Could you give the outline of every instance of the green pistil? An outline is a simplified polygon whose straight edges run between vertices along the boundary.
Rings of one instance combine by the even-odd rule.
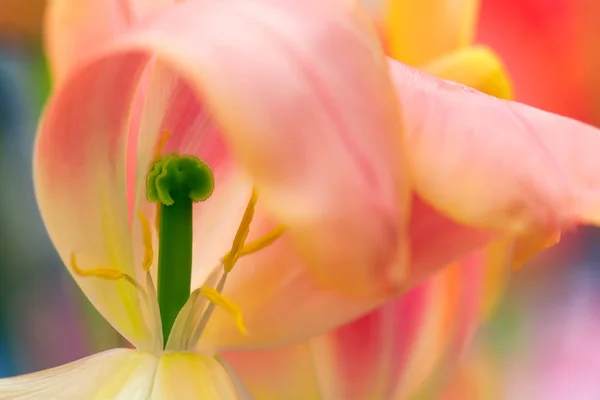
[[[176,153],[162,157],[154,163],[147,177],[146,184],[146,193],[148,201],[160,204],[158,271],[158,299],[161,316],[164,342],[166,344],[173,325],[178,314],[190,296],[192,261],[193,228],[192,209],[193,202],[197,202],[205,200],[212,194],[214,183],[213,175],[209,167],[196,157],[188,155],[181,156]]]

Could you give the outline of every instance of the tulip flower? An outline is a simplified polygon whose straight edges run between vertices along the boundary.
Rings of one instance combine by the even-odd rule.
[[[375,30],[361,6],[345,0],[261,0],[247,1],[193,0],[171,3],[89,1],[76,8],[56,0],[51,7],[48,44],[58,82],[39,127],[35,159],[35,183],[40,209],[54,245],[82,290],[110,323],[137,348],[113,350],[55,369],[0,381],[0,396],[61,398],[234,398],[245,395],[235,375],[219,351],[294,346],[349,322],[396,298],[446,265],[498,240],[518,240],[519,245],[580,222],[593,222],[600,184],[592,172],[600,163],[594,156],[600,145],[597,131],[583,124],[514,103],[505,102],[385,59]],[[319,377],[340,370],[324,364]],[[443,322],[430,328],[435,335],[446,327]],[[252,367],[269,374],[267,367],[255,362]],[[327,342],[315,351],[332,349]]]

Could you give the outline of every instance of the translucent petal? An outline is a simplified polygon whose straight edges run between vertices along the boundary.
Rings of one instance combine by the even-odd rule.
[[[132,241],[128,215],[126,178],[129,111],[141,67],[133,68],[126,60],[117,60],[105,69],[103,74],[95,74],[93,70],[82,71],[82,81],[93,82],[93,88],[74,85],[63,87],[50,102],[39,128],[34,159],[34,174],[36,195],[43,219],[56,249],[79,285],[93,304],[118,331],[139,348],[152,349],[156,343],[144,320],[139,290],[125,280],[109,281],[92,277],[80,277],[74,274],[70,265],[71,256],[75,254],[79,267],[84,270],[99,268],[115,269],[134,278],[141,283],[145,282],[145,275],[141,264],[134,264]],[[113,80],[125,79],[118,88],[112,84]]]

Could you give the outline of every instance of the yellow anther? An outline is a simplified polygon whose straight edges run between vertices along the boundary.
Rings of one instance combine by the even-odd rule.
[[[84,270],[79,267],[77,263],[75,253],[71,253],[71,266],[75,274],[82,277],[96,277],[102,279],[115,281],[116,280],[123,279],[127,281],[137,288],[140,288],[140,285],[130,276],[122,272],[115,269],[103,268],[97,268],[88,270]]]
[[[253,188],[252,194],[241,221],[233,241],[231,250],[222,258],[224,271],[230,272],[233,268],[239,256],[249,232],[251,222],[254,216],[255,207],[258,197],[256,192]]]
[[[153,163],[159,159],[162,155],[164,147],[170,135],[170,131],[169,130],[165,130],[158,143],[155,150],[154,155],[152,162]]]
[[[279,226],[274,229],[265,235],[249,243],[244,245],[242,249],[238,254],[238,258],[251,254],[263,249],[268,246],[272,244],[284,233],[284,228],[281,226]]]
[[[216,306],[221,308],[233,317],[235,321],[236,326],[241,333],[247,334],[247,330],[244,323],[242,314],[238,304],[224,296],[215,289],[207,286],[202,286],[199,292],[208,300]]]
[[[151,165],[159,159],[161,158],[165,145],[167,141],[170,136],[170,130],[165,130],[158,143],[156,147],[153,159]],[[155,228],[159,231],[160,225],[160,204],[156,204],[155,224]]]
[[[154,256],[152,242],[152,234],[149,222],[143,213],[139,211],[138,215],[140,219],[142,230],[142,234],[144,250],[143,268],[146,272],[151,268]]]

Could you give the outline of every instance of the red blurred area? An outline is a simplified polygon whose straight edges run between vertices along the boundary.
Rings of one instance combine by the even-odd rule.
[[[583,29],[583,17],[591,5],[578,0],[482,0],[480,18],[477,33],[477,41],[489,45],[500,54],[513,78],[517,100],[548,110],[586,121],[592,121],[591,109],[588,95],[588,57],[586,53],[586,42],[594,37]]]

